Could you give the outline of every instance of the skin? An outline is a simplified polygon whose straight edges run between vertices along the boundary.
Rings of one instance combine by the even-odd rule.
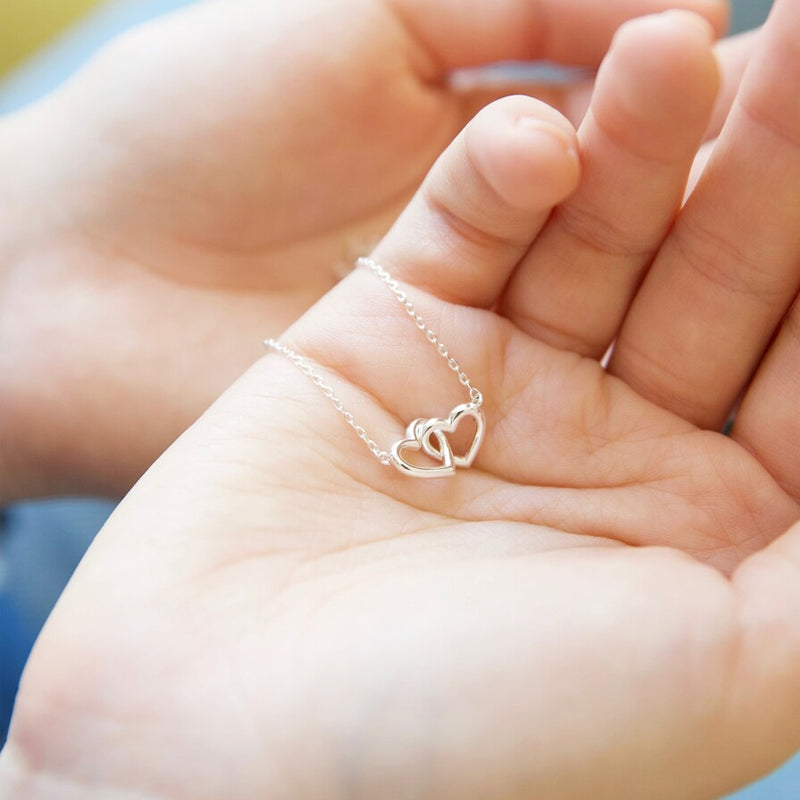
[[[281,332],[346,273],[355,258],[376,244],[419,185],[431,164],[476,110],[508,87],[460,92],[450,86],[450,71],[503,59],[543,58],[595,67],[606,51],[613,32],[628,17],[678,4],[704,14],[721,32],[728,9],[719,0],[638,0],[545,2],[463,0],[432,3],[413,0],[305,0],[301,4],[241,0],[202,4],[121,37],[74,80],[43,103],[0,123],[0,203],[4,218],[0,258],[0,502],[53,493],[124,494],[155,458],[260,354],[260,339]],[[543,94],[577,119],[586,107],[587,84]]]
[[[260,360],[147,472],[101,532],[41,636],[25,674],[8,745],[0,758],[0,788],[18,798],[509,798],[714,798],[777,765],[800,745],[800,631],[795,610],[800,599],[800,506],[775,473],[737,441],[705,429],[644,396],[593,358],[533,335],[506,314],[528,250],[562,218],[550,208],[581,197],[576,145],[566,121],[530,98],[509,98],[483,111],[450,146],[374,255],[405,285],[418,310],[486,396],[487,435],[474,467],[449,480],[414,481],[378,464],[310,381],[278,354]],[[282,336],[283,340],[310,358],[368,431],[387,446],[415,416],[442,414],[464,399],[461,387],[385,288],[369,273],[360,270],[341,282]],[[682,41],[690,86],[707,95],[706,112],[691,119],[700,141],[714,102],[711,35],[700,36],[695,18],[671,17],[627,27],[611,51],[609,73],[627,62],[629,37],[666,53]],[[660,74],[627,70],[627,90],[671,91]],[[606,93],[600,82],[595,101],[599,120],[625,92]],[[650,117],[627,145],[634,161],[653,129]],[[692,159],[675,156],[672,169],[688,174]],[[665,192],[665,207],[681,201]]]

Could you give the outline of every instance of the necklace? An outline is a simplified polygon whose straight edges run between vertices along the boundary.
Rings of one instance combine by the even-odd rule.
[[[388,451],[383,450],[346,408],[333,389],[314,368],[309,360],[276,340],[270,338],[264,342],[265,346],[283,355],[314,383],[382,465],[393,466],[405,475],[426,478],[451,476],[459,468],[470,468],[483,440],[485,421],[481,408],[483,401],[482,392],[472,385],[470,379],[433,330],[428,327],[399,283],[382,267],[371,258],[359,258],[356,266],[368,269],[388,287],[419,329],[442,357],[469,394],[469,402],[455,406],[446,418],[417,418],[407,425],[405,437],[394,442]],[[465,418],[472,419],[475,424],[475,434],[465,452],[455,454],[448,438]],[[431,466],[408,460],[415,453],[424,453],[430,460]]]

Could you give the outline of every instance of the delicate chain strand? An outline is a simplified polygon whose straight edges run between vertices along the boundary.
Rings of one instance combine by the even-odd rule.
[[[447,363],[448,367],[457,375],[460,383],[468,390],[471,401],[469,405],[477,411],[483,403],[482,392],[472,385],[469,378],[432,329],[428,327],[396,280],[382,267],[371,258],[358,258],[357,265],[367,268],[387,285],[419,329]],[[334,408],[354,431],[358,438],[362,440],[381,464],[388,466],[393,463],[392,455],[381,448],[368,434],[364,427],[355,421],[353,414],[345,408],[342,400],[336,395],[334,390],[311,365],[310,361],[276,340],[269,339],[264,342],[265,346],[283,355],[312,381],[330,401]]]
[[[442,343],[435,332],[427,326],[404,291],[400,288],[400,284],[387,271],[371,258],[363,257],[358,259],[357,264],[370,270],[387,285],[412,319],[417,327],[445,360],[448,366],[458,377],[460,383],[468,390],[471,402],[474,408],[479,409],[483,401],[481,392],[472,385],[469,378],[456,360]]]
[[[382,449],[374,440],[370,438],[365,429],[355,421],[352,413],[344,408],[344,403],[335,393],[333,389],[314,369],[308,360],[274,339],[270,339],[263,342],[266,346],[280,353],[299,368],[322,392],[331,402],[334,408],[340,413],[356,434],[367,446],[370,450],[381,463],[388,466],[392,463],[390,454]]]

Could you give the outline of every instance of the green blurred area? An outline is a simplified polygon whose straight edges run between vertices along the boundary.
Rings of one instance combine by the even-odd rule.
[[[99,0],[0,0],[0,74],[4,73],[24,59],[93,7],[99,4]]]

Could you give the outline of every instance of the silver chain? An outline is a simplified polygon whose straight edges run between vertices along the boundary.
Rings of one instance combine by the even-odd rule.
[[[386,284],[418,328],[446,362],[448,366],[458,377],[460,383],[467,389],[470,399],[469,406],[476,411],[481,407],[483,400],[482,393],[472,383],[457,361],[443,344],[436,333],[428,327],[399,283],[387,271],[371,258],[362,257],[358,259],[357,266],[367,268]],[[363,426],[356,421],[352,413],[344,407],[344,403],[336,394],[334,390],[313,367],[310,361],[276,340],[269,339],[264,342],[265,346],[283,355],[311,380],[330,401],[334,408],[367,446],[380,463],[387,466],[393,463],[392,454],[381,448],[369,435]]]
[[[370,438],[363,426],[356,422],[352,413],[345,408],[343,402],[335,393],[333,389],[314,369],[308,360],[274,339],[270,339],[263,342],[266,346],[284,355],[288,360],[294,364],[318,386],[322,392],[331,402],[334,408],[340,413],[356,434],[367,446],[370,450],[381,463],[388,466],[392,463],[390,453],[383,450],[374,440]]]

